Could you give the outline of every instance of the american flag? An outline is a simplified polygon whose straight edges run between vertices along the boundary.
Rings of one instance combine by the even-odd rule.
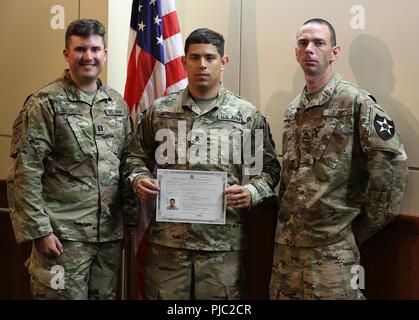
[[[175,5],[175,0],[133,0],[132,5],[130,28],[129,49],[130,51],[124,97],[130,108],[132,116],[135,120],[138,111],[143,111],[151,105],[155,99],[165,94],[177,91],[186,87],[187,83],[186,74],[181,61],[184,52]]]
[[[177,91],[186,87],[187,83],[187,77],[181,61],[184,52],[175,5],[175,0],[133,0],[131,13],[129,47],[130,51],[124,97],[130,108],[131,114],[135,122],[138,113],[143,111],[151,105],[155,99],[165,94]],[[136,232],[135,247],[139,249],[136,256],[138,263],[138,280],[139,298],[145,299],[144,284],[144,267],[147,249],[148,230],[155,208],[155,203],[148,201],[140,201],[140,221]]]

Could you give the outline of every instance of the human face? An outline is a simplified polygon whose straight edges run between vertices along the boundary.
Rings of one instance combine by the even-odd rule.
[[[297,36],[297,44],[295,50],[296,60],[301,66],[306,76],[312,77],[321,76],[325,74],[332,73],[331,65],[337,58],[340,52],[340,47],[336,46],[332,47],[330,39],[330,30],[326,24],[310,23],[301,28]]]
[[[226,64],[228,63],[228,56],[221,57],[215,45],[209,44],[191,44],[188,49],[186,56],[183,59],[183,64],[188,76],[189,87],[192,94],[198,97],[215,97],[218,92],[221,76]]]
[[[64,49],[64,56],[69,66],[70,72],[72,79],[80,89],[87,88],[96,84],[97,78],[102,70],[107,57],[107,51],[104,47],[104,41],[102,37],[98,35],[93,35],[89,37],[70,36],[68,48]]]

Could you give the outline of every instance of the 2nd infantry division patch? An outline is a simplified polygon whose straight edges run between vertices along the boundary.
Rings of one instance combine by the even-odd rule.
[[[378,135],[384,140],[387,140],[392,138],[395,134],[395,127],[394,122],[390,120],[385,117],[379,116],[377,113],[374,120],[374,126]]]

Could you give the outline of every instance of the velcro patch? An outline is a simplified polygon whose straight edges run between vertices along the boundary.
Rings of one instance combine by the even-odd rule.
[[[57,113],[61,114],[74,115],[82,115],[81,109],[78,107],[60,107],[57,109]]]
[[[157,117],[168,118],[176,118],[183,119],[184,117],[184,113],[174,112],[156,112]]]
[[[106,109],[105,112],[106,115],[111,116],[122,116],[124,115],[122,110],[116,109]]]
[[[242,124],[244,124],[251,120],[251,117],[245,117],[241,115],[220,114],[217,116],[217,120],[222,121],[227,121],[234,122]]]
[[[324,116],[349,116],[353,114],[353,113],[352,109],[325,109],[323,113]]]
[[[95,124],[95,134],[98,135],[104,135],[105,131],[104,126],[101,124]]]

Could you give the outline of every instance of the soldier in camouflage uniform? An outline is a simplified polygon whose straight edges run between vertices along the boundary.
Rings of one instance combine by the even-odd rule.
[[[141,199],[154,201],[159,192],[158,182],[155,178],[155,168],[210,171],[223,171],[228,173],[228,186],[225,190],[227,204],[225,225],[156,222],[154,218],[151,227],[145,270],[145,291],[148,299],[239,299],[243,297],[243,251],[245,244],[245,238],[243,222],[243,210],[257,205],[263,200],[274,196],[273,189],[279,180],[280,166],[276,156],[268,124],[265,119],[251,103],[225,89],[220,82],[222,72],[228,61],[228,57],[224,55],[224,41],[223,36],[209,29],[197,29],[186,39],[183,63],[188,75],[189,85],[185,90],[157,99],[150,108],[144,112],[133,143],[130,147],[130,153],[124,173],[128,183]],[[263,166],[259,172],[249,176],[249,181],[243,185],[243,165],[232,161],[235,150],[234,137],[241,138],[246,128],[253,132],[259,130],[263,135],[263,144],[259,150],[263,156]],[[174,135],[173,146],[176,150],[176,162],[161,163],[154,157],[157,148],[168,141],[156,141],[156,135],[160,129],[171,129]],[[184,162],[187,156],[178,145],[183,144],[181,134],[177,130],[184,126],[190,134],[186,148],[190,150],[192,146],[204,145],[207,151],[204,161],[200,162],[193,161],[189,158]],[[225,130],[226,143],[230,144],[228,159],[222,159],[220,152],[215,156],[211,151],[210,135],[217,134],[214,129]],[[205,132],[208,139],[196,132]],[[220,143],[215,151],[222,147]]]
[[[367,92],[348,82],[342,80],[338,74],[333,74],[332,64],[338,57],[340,49],[336,44],[335,30],[327,21],[320,19],[311,19],[304,24],[297,35],[296,57],[305,74],[306,86],[301,94],[289,104],[284,116],[283,147],[283,172],[280,185],[280,207],[275,242],[273,271],[270,286],[270,299],[364,299],[356,281],[360,260],[358,246],[399,215],[407,182],[407,157],[400,137],[390,117]]]
[[[98,77],[106,60],[105,30],[102,24],[95,20],[76,20],[67,28],[64,55],[69,67],[60,78],[30,96],[13,125],[13,134],[10,154],[13,162],[8,181],[8,194],[12,220],[17,242],[33,240],[32,252],[27,264],[31,279],[31,290],[36,299],[114,299],[120,262],[123,223],[136,224],[136,198],[126,189],[120,174],[120,167],[126,158],[132,127],[127,105],[117,92],[103,85]]]

